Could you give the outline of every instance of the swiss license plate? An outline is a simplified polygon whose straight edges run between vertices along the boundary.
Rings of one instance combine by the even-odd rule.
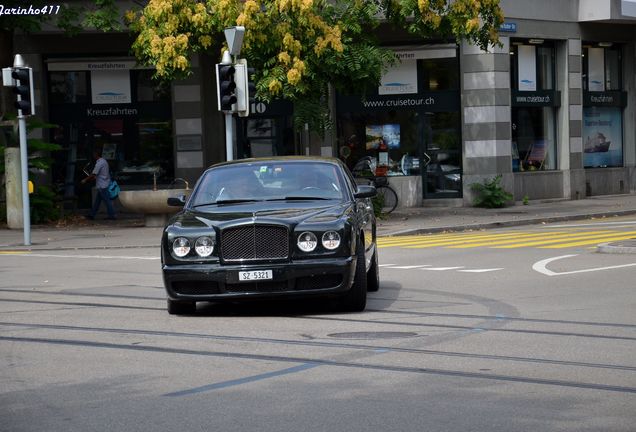
[[[269,280],[273,279],[273,274],[272,270],[259,270],[257,271],[238,271],[238,277],[239,281],[250,281]]]

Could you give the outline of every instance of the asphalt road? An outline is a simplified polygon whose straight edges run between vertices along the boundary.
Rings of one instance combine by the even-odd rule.
[[[366,313],[338,314],[329,302],[233,305],[200,305],[196,317],[176,317],[166,314],[157,249],[53,251],[0,255],[0,431],[385,431],[634,431],[636,422],[636,295],[636,255],[597,254],[595,243],[636,232],[635,218],[623,218],[603,221],[380,239],[381,290],[371,294]]]

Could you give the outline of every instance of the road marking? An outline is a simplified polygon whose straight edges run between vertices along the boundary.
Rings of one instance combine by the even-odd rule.
[[[507,249],[527,247],[546,248],[554,249],[590,245],[603,242],[635,238],[636,231],[621,231],[615,226],[595,230],[541,231],[526,232],[513,230],[491,234],[483,232],[475,233],[459,233],[422,235],[382,238],[378,238],[378,248],[385,248],[394,247],[406,249],[415,249],[441,247],[456,249],[461,249],[481,247],[487,247],[501,249]]]
[[[459,272],[474,273],[481,273],[494,271],[503,270],[503,268],[493,268],[489,269],[484,269],[462,270],[458,270]]]
[[[465,266],[460,266],[458,267],[439,267],[423,268],[419,269],[421,270],[440,271],[454,270],[459,269],[463,269],[464,267]]]
[[[558,260],[578,256],[577,253],[573,255],[567,255],[551,258],[545,259],[537,262],[532,266],[533,270],[534,270],[547,276],[557,276],[575,274],[580,273],[600,271],[614,269],[636,266],[636,263],[632,263],[628,264],[613,266],[602,267],[586,269],[564,272],[554,272],[548,269],[547,270],[547,265],[552,262]]]
[[[425,267],[429,267],[432,265],[411,265],[407,266],[395,266],[391,268],[398,269],[412,269]]]
[[[409,270],[419,269],[420,270],[442,271],[453,270],[457,270],[461,272],[476,273],[484,273],[494,271],[504,270],[504,268],[498,268],[476,269],[467,269],[463,266],[449,267],[432,267],[432,265],[422,265],[402,266],[398,266],[391,264],[385,264],[380,266],[388,269]],[[463,269],[465,270],[458,270]]]
[[[11,255],[27,257],[59,258],[87,259],[113,259],[136,260],[159,260],[161,257],[151,257],[129,256],[117,256],[95,255],[69,255],[47,254],[16,252],[10,253],[2,253],[5,255]]]
[[[499,246],[493,246],[495,249],[500,249],[535,246],[546,248],[542,245],[554,245],[550,248],[557,248],[572,247],[578,245],[601,243],[607,240],[604,239],[614,240],[627,239],[633,237],[636,231],[624,232],[620,234],[613,231],[605,231],[602,235],[597,232],[590,232],[581,234],[577,234],[566,238],[561,238],[549,240],[539,241],[509,245]],[[577,240],[577,242],[572,242],[572,240]]]
[[[561,241],[567,241],[574,239],[587,238],[587,236],[596,236],[607,235],[609,231],[597,231],[585,233],[585,236],[579,233],[541,233],[530,236],[521,237],[520,235],[510,239],[494,241],[486,241],[465,245],[452,246],[449,248],[460,248],[483,247],[481,246],[500,248],[514,248],[539,245],[550,243],[557,243]],[[615,232],[611,232],[612,234],[616,234]]]

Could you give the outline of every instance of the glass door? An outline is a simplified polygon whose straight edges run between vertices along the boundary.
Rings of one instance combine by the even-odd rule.
[[[424,199],[449,198],[460,198],[462,194],[462,169],[461,136],[460,132],[461,126],[459,112],[438,112],[436,113],[428,113],[422,117],[422,145],[421,164],[426,167],[422,170],[422,179]]]

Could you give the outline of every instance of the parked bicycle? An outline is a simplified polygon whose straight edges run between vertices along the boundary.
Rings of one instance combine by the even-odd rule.
[[[397,194],[393,188],[391,188],[388,182],[388,178],[383,176],[379,177],[374,177],[370,180],[375,187],[377,192],[377,196],[380,201],[381,205],[381,213],[385,214],[389,214],[397,207],[398,203],[398,198]]]
[[[355,177],[361,179],[365,179],[377,189],[377,199],[381,204],[380,212],[386,214],[391,213],[398,206],[398,197],[396,191],[389,186],[387,176],[377,176],[375,157],[367,156],[360,159],[355,165],[352,171]]]

